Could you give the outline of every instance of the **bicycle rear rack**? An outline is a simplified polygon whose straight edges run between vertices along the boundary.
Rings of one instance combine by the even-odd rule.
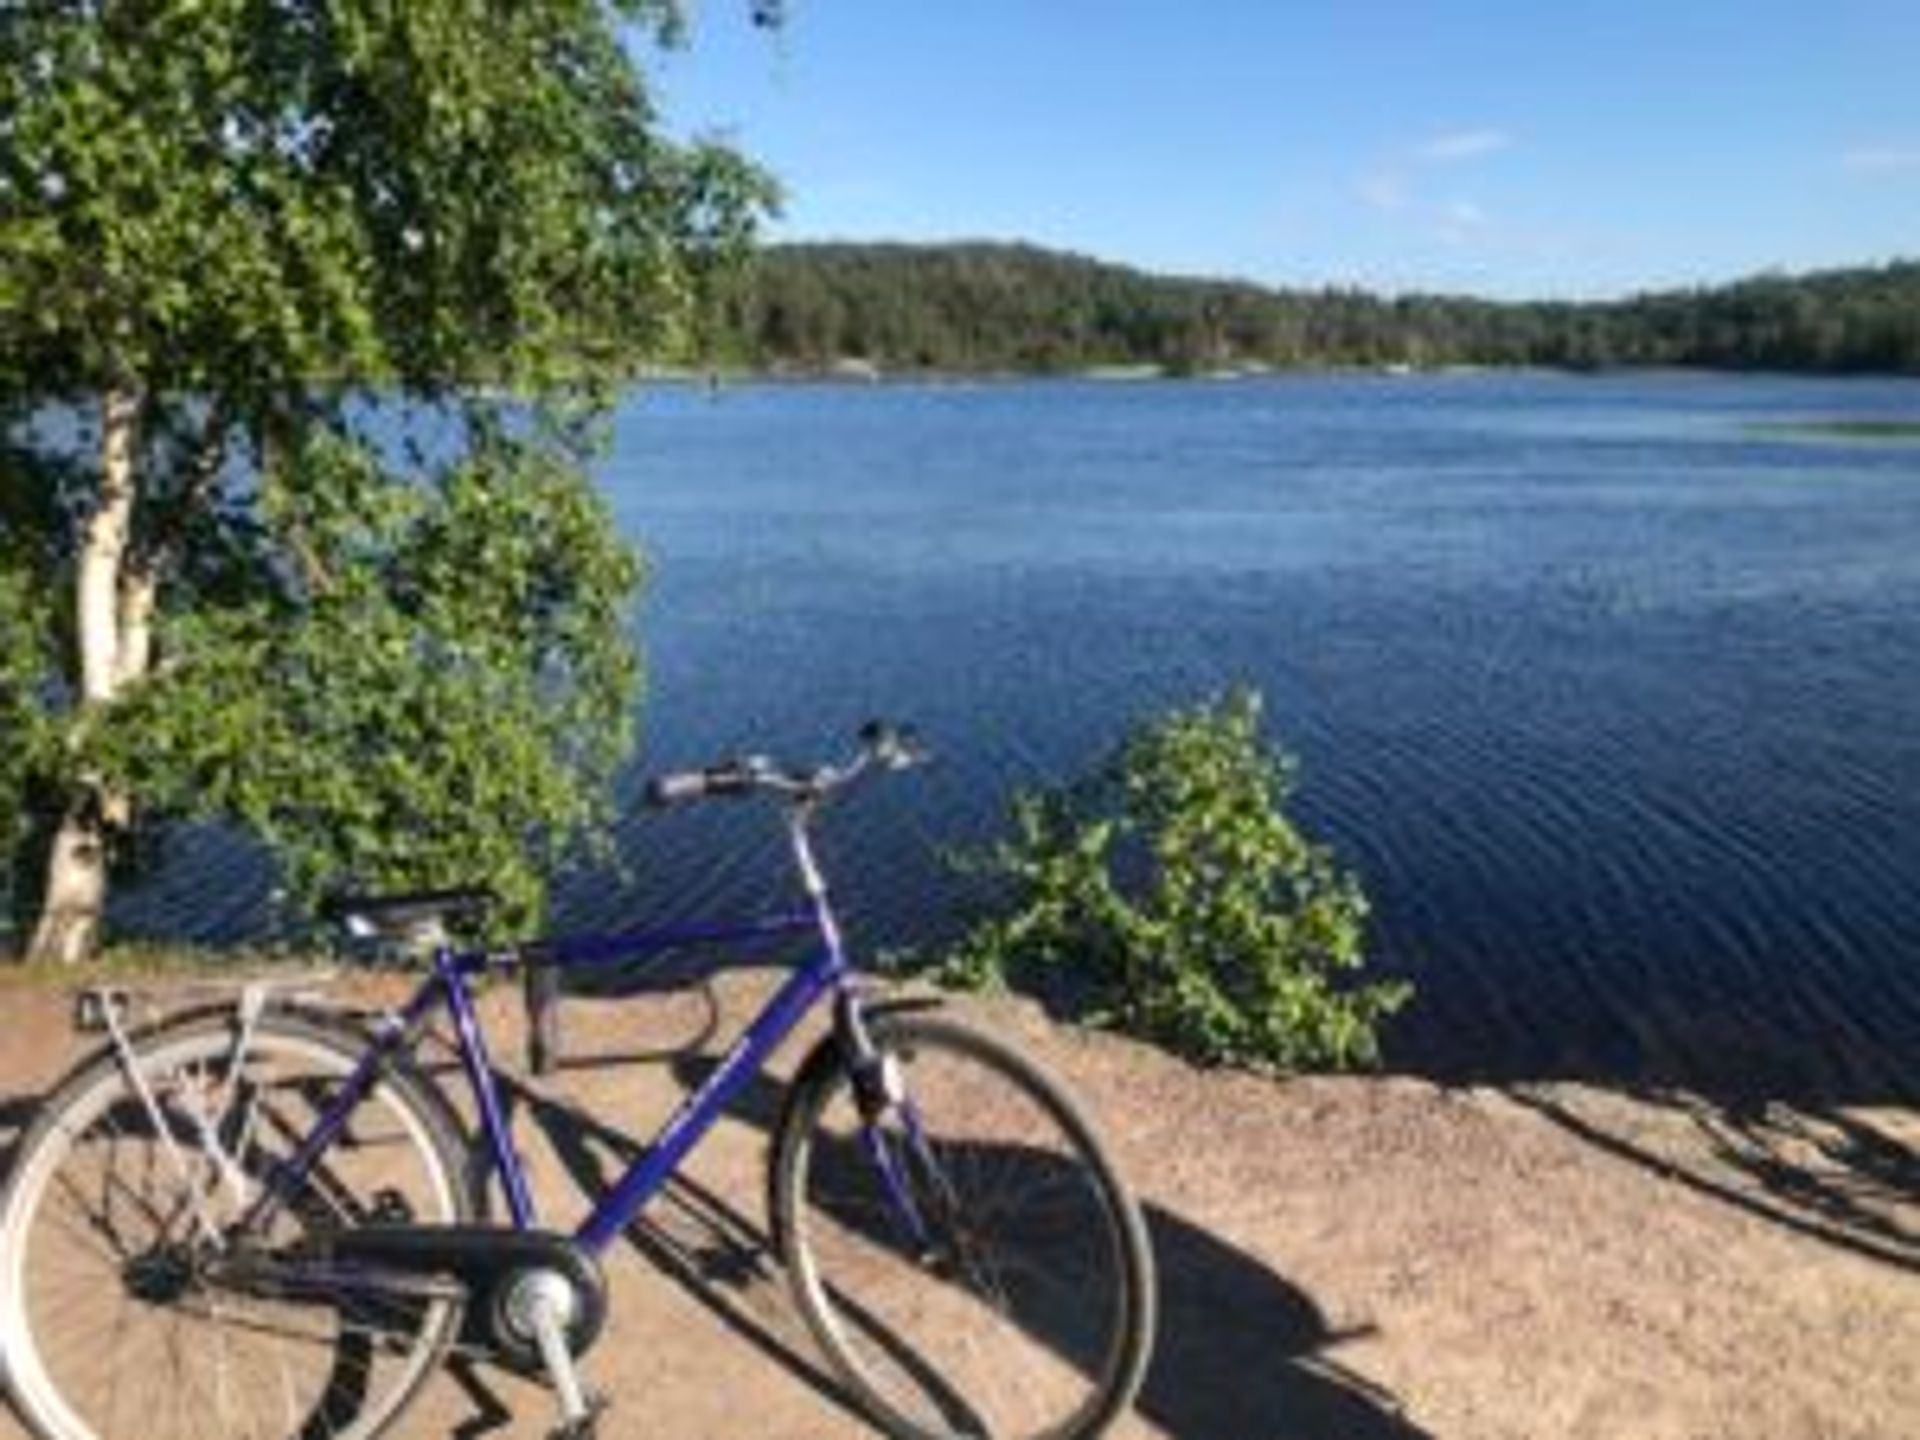
[[[85,1034],[107,1034],[160,1021],[180,1011],[217,1003],[231,1003],[243,1014],[254,1013],[275,1002],[298,1001],[310,1004],[324,1001],[324,987],[338,976],[332,967],[279,974],[249,974],[230,977],[199,977],[177,982],[159,980],[144,984],[105,984],[89,986],[76,993],[71,1020],[75,1031]]]

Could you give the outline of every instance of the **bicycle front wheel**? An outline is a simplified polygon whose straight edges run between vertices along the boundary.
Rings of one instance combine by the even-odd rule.
[[[1097,1434],[1132,1400],[1145,1367],[1153,1329],[1155,1280],[1141,1215],[1076,1105],[1046,1074],[996,1040],[937,1016],[879,1014],[868,1025],[883,1064],[858,1084],[838,1057],[804,1066],[775,1144],[773,1183],[774,1226],[801,1313],[850,1391],[885,1430],[903,1440],[1065,1440]]]
[[[136,1070],[106,1049],[55,1093],[21,1150],[0,1209],[0,1364],[23,1416],[43,1440],[367,1440],[390,1422],[432,1371],[459,1321],[458,1299],[330,1287],[323,1281],[261,1283],[262,1262],[328,1232],[370,1223],[451,1223],[471,1216],[457,1127],[444,1100],[402,1067],[391,1067],[351,1114],[343,1130],[262,1226],[239,1225],[275,1167],[291,1157],[353,1072],[366,1043],[362,1036],[277,1013],[264,1016],[242,1045],[232,1014],[209,1012],[163,1027],[135,1039]]]

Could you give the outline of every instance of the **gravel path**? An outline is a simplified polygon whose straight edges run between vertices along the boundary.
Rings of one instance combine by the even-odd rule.
[[[1920,1114],[1891,1107],[1730,1106],[1687,1094],[1638,1094],[1574,1084],[1449,1091],[1409,1078],[1269,1080],[1195,1071],[1136,1044],[1058,1029],[1018,1002],[970,1003],[965,1007],[1067,1077],[1099,1117],[1145,1200],[1162,1275],[1164,1326],[1142,1401],[1116,1434],[1206,1440],[1900,1440],[1920,1435]],[[609,1263],[614,1315],[587,1368],[617,1400],[606,1434],[621,1440],[802,1440],[871,1434],[838,1400],[765,1252],[760,1166],[777,1084],[755,1087]],[[569,1004],[569,1049],[599,1058],[545,1082],[514,1081],[515,1112],[545,1218],[564,1229],[587,1211],[581,1181],[617,1169],[699,1070],[712,999],[722,1040],[765,992],[762,976],[726,975],[714,986],[625,1005]],[[47,990],[0,983],[0,1154],[80,1047],[65,1028],[66,999]],[[552,1421],[545,1395],[495,1368],[473,1364],[441,1378],[397,1431],[414,1436],[539,1437]],[[517,1067],[517,1015],[507,993],[489,1001],[499,1058]],[[0,1440],[24,1433],[0,1410]]]

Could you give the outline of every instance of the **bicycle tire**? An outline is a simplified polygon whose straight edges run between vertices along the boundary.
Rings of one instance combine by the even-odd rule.
[[[832,1038],[801,1068],[775,1138],[770,1179],[775,1238],[801,1314],[850,1394],[882,1429],[901,1440],[952,1440],[986,1434],[998,1440],[1079,1440],[1101,1433],[1133,1399],[1145,1370],[1154,1329],[1155,1279],[1145,1225],[1089,1122],[1058,1082],[1000,1041],[934,1014],[880,1012],[867,1023],[876,1048],[900,1073],[907,1102],[890,1105],[872,1126],[862,1119],[849,1070]],[[927,1235],[914,1238],[882,1175],[880,1155],[888,1153]],[[1021,1197],[1047,1205],[1015,1215]]]
[[[130,1042],[176,1147],[198,1161],[187,1178],[168,1159],[168,1146],[112,1046],[86,1059],[53,1094],[22,1144],[0,1203],[0,1365],[21,1416],[42,1440],[169,1440],[216,1436],[296,1436],[303,1440],[371,1440],[391,1424],[435,1371],[458,1330],[463,1306],[451,1297],[385,1303],[360,1292],[330,1302],[306,1293],[293,1300],[227,1291],[195,1274],[194,1249],[180,1239],[222,1194],[227,1216],[241,1212],[246,1183],[290,1151],[370,1044],[364,1033],[340,1023],[276,1010],[260,1018],[246,1046],[242,1085],[226,1090],[234,1107],[205,1132],[187,1124],[194,1088],[227,1087],[236,1030],[231,1010],[194,1012],[138,1033]],[[394,1220],[455,1223],[474,1218],[459,1122],[444,1097],[402,1061],[394,1060],[274,1220],[273,1244],[324,1226]],[[63,1258],[93,1272],[77,1290],[62,1288],[55,1272]],[[86,1322],[77,1354],[61,1345],[75,1317]],[[210,1158],[228,1143],[211,1137],[232,1126],[230,1167]],[[241,1352],[267,1359],[258,1373],[235,1362]],[[98,1168],[99,1214],[85,1214]]]

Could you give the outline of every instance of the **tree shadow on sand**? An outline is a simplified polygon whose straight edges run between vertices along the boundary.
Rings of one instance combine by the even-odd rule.
[[[1425,1434],[1396,1414],[1394,1398],[1328,1360],[1330,1348],[1358,1332],[1335,1333],[1311,1298],[1260,1261],[1162,1206],[1147,1204],[1145,1211],[1159,1272],[1161,1306],[1155,1354],[1135,1408],[1167,1434],[1189,1440],[1418,1440]],[[852,1416],[855,1403],[829,1371],[796,1321],[786,1323],[784,1279],[762,1224],[684,1174],[674,1180],[626,1235],[630,1245],[742,1338]],[[509,1103],[544,1134],[574,1184],[590,1198],[601,1193],[643,1149],[638,1141],[533,1087],[509,1081]],[[776,1123],[784,1091],[775,1080],[759,1076],[728,1111],[767,1132]],[[715,1062],[707,1055],[683,1055],[671,1063],[682,1088],[696,1087]],[[1074,1360],[1075,1341],[1066,1330],[1043,1337],[1060,1353]]]
[[[1904,1271],[1920,1273],[1920,1063],[1864,1045],[1839,1055],[1820,1055],[1805,1039],[1711,1013],[1694,1016],[1662,1015],[1630,1054],[1607,1064],[1578,1059],[1555,1065],[1413,1068],[1441,1084],[1488,1084],[1590,1145],[1662,1179],[1814,1240]],[[1581,1095],[1555,1082],[1574,1082],[1630,1098],[1646,1109],[1637,1117],[1616,1107],[1583,1103]]]
[[[1617,1122],[1590,1114],[1550,1087],[1510,1086],[1507,1093],[1517,1102],[1606,1153],[1672,1183],[1809,1238],[1901,1270],[1920,1272],[1920,1123],[1800,1101],[1718,1097],[1689,1090],[1649,1086],[1620,1087],[1623,1093],[1691,1129],[1694,1143],[1681,1149],[1652,1145]]]

